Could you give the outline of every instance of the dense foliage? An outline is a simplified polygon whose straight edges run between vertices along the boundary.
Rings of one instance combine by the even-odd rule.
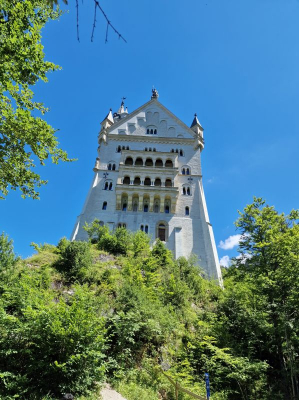
[[[47,73],[58,68],[55,64],[44,60],[44,53],[41,41],[41,30],[49,19],[57,19],[60,13],[52,8],[52,5],[43,0],[0,0],[0,198],[5,197],[10,189],[20,188],[23,197],[28,197],[38,198],[37,188],[46,183],[34,170],[36,163],[43,165],[48,157],[52,157],[52,162],[56,163],[60,160],[65,161],[69,160],[65,151],[59,148],[54,128],[49,125],[42,117],[47,111],[43,104],[33,99],[34,94],[31,88],[40,80],[47,82]]]
[[[183,386],[204,397],[205,391],[203,378],[206,371],[210,373],[212,396],[213,400],[298,399],[298,309],[298,283],[297,279],[299,246],[298,212],[293,212],[288,216],[279,214],[260,199],[255,199],[252,205],[247,206],[237,222],[237,227],[241,230],[240,255],[224,274],[225,290],[205,279],[198,267],[184,258],[174,261],[172,255],[159,240],[151,249],[148,235],[143,232],[131,233],[120,227],[113,233],[96,221],[86,229],[91,239],[89,243],[61,240],[57,247],[52,245],[34,246],[38,253],[26,260],[15,259],[12,244],[4,234],[0,238],[1,287],[0,320],[0,399],[59,399],[63,393],[92,397],[104,380],[109,381],[129,400],[146,399],[174,399],[174,389],[161,372],[161,366]],[[179,399],[191,399],[181,393]]]

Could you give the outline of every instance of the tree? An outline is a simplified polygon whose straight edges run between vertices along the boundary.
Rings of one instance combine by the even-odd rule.
[[[8,193],[9,189],[15,190],[19,187],[23,197],[39,198],[38,187],[47,183],[34,170],[36,163],[45,164],[45,160],[51,157],[53,163],[60,161],[71,161],[68,157],[66,152],[59,148],[54,128],[43,119],[37,115],[39,111],[43,115],[48,111],[43,104],[33,99],[34,93],[30,88],[40,80],[47,82],[47,73],[59,69],[57,65],[44,60],[44,54],[41,42],[41,30],[49,19],[54,20],[59,17],[60,11],[43,0],[0,0],[0,129],[0,198],[4,198]]]
[[[239,342],[234,348],[246,355],[267,361],[270,367],[268,371],[269,398],[274,399],[286,398],[297,399],[299,395],[299,364],[297,352],[299,340],[299,300],[298,296],[299,288],[298,278],[299,260],[299,212],[294,210],[288,215],[280,214],[272,207],[265,205],[265,201],[260,198],[254,198],[253,204],[246,206],[236,223],[242,234],[239,250],[241,254],[235,261],[235,265],[228,270],[228,277],[232,280],[230,289],[223,306],[228,318],[224,326],[229,335]]]

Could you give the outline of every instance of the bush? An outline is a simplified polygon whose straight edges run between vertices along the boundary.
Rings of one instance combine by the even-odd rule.
[[[0,236],[0,272],[6,271],[8,269],[14,266],[17,260],[14,253],[13,246],[13,241],[8,239],[8,236],[3,233]]]
[[[64,393],[85,394],[95,387],[95,381],[101,381],[105,372],[104,357],[104,333],[103,318],[99,316],[99,312],[97,303],[86,287],[75,286],[73,295],[66,298],[52,299],[46,294],[30,293],[29,296],[34,296],[34,306],[27,306],[19,317],[10,316],[2,307],[0,311],[0,399],[11,399],[18,397],[29,399],[39,399],[47,395],[60,396]]]
[[[64,243],[60,245],[61,259],[57,264],[58,268],[66,275],[68,279],[72,281],[78,279],[80,280],[88,268],[90,268],[92,264],[92,257],[90,249],[90,243],[86,242],[75,241],[75,242]]]

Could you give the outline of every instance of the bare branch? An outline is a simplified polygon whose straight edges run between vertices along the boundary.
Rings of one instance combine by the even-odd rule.
[[[124,37],[120,34],[120,32],[116,30],[116,28],[112,25],[110,19],[109,21],[108,17],[100,5],[98,0],[94,0],[94,2],[96,6],[100,10],[107,22],[107,26],[106,33],[105,43],[107,43],[108,39],[108,30],[109,26],[113,29],[116,34],[118,35],[119,39],[122,39],[126,44],[127,42]]]
[[[93,42],[95,27],[96,29],[96,18],[97,6],[95,2],[94,16],[93,25],[92,29],[91,42]]]
[[[79,7],[78,0],[76,0],[76,11],[77,27],[77,39],[80,43],[79,30]]]

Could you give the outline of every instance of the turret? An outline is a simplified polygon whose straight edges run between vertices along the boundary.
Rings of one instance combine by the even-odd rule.
[[[195,148],[200,147],[201,147],[202,150],[204,146],[203,131],[204,130],[199,121],[197,117],[197,115],[195,112],[194,117],[194,118],[190,127],[195,133],[195,138],[196,140],[194,148],[195,146]]]

